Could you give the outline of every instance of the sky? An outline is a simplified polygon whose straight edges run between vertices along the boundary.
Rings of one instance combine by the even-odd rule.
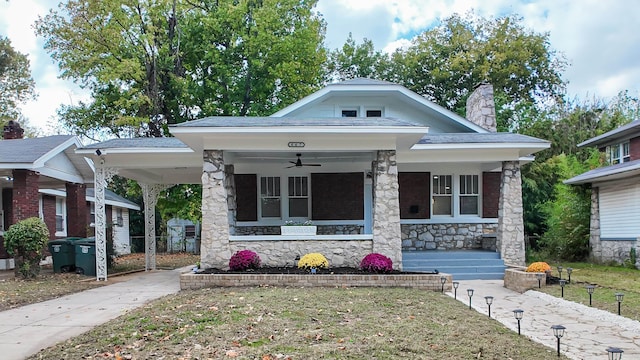
[[[523,19],[523,25],[537,33],[549,33],[550,47],[564,56],[570,64],[563,74],[568,83],[567,94],[570,98],[590,99],[595,98],[608,99],[625,90],[637,98],[640,94],[640,32],[637,28],[640,23],[640,1],[617,0],[391,0],[319,0],[317,9],[323,16],[327,24],[325,45],[330,49],[341,48],[350,32],[358,43],[364,38],[372,40],[376,48],[390,52],[400,46],[405,45],[416,35],[436,25],[438,21],[455,13],[464,14],[472,10],[482,17],[490,18],[518,13]],[[43,48],[44,40],[35,36],[32,25],[39,15],[45,15],[51,7],[57,6],[58,0],[0,0],[0,36],[10,37],[14,48],[29,57],[33,77],[36,83],[37,99],[21,105],[22,113],[28,118],[31,125],[37,127],[42,135],[61,132],[56,119],[56,109],[63,104],[73,104],[90,100],[88,93],[71,82],[59,78],[59,69]]]

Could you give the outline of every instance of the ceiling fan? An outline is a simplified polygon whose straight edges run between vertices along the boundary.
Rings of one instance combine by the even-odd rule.
[[[302,163],[301,158],[301,153],[297,153],[296,156],[297,156],[297,160],[295,161],[288,161],[293,165],[286,167],[289,168],[297,167],[310,166],[315,166],[317,167],[322,165],[320,164],[310,164]]]

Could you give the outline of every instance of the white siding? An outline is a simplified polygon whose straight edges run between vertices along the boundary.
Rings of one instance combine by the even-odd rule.
[[[620,184],[603,186],[600,189],[600,213],[601,239],[634,239],[640,237],[640,184],[636,183],[618,183]]]
[[[125,208],[122,208],[122,217],[123,219],[122,226],[114,225],[113,228],[113,236],[115,252],[119,255],[122,255],[131,253],[129,234],[129,210]],[[114,206],[112,209],[112,218],[114,223],[116,222],[117,214],[117,208]]]

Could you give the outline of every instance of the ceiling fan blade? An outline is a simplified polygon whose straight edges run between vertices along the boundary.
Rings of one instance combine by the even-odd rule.
[[[318,167],[323,165],[320,164],[304,164],[301,166],[311,166]]]
[[[294,166],[298,163],[294,161],[288,161],[292,164],[294,164]]]

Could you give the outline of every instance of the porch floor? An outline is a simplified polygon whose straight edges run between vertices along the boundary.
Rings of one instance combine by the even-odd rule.
[[[452,274],[453,281],[462,280],[499,280],[504,278],[504,272],[506,267],[499,253],[493,251],[473,250],[456,250],[450,251],[435,250],[431,251],[402,251],[403,271],[420,272],[430,272],[436,270],[443,273]]]

